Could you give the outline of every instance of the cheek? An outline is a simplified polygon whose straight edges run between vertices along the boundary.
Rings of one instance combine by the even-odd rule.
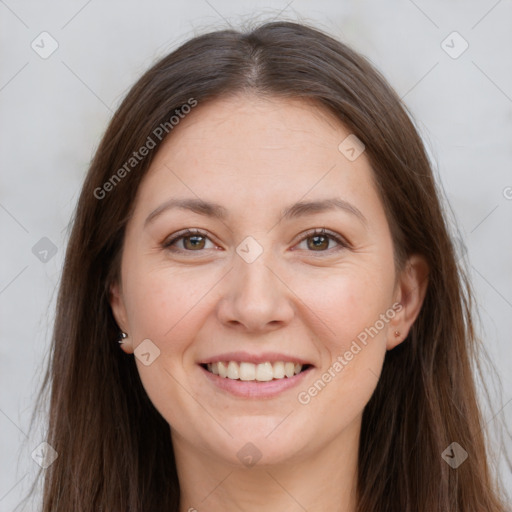
[[[352,341],[361,333],[367,332],[391,306],[392,290],[393,283],[391,278],[384,277],[378,269],[373,269],[368,265],[348,266],[342,269],[331,269],[328,276],[322,276],[315,273],[290,275],[288,281],[295,294],[305,306],[303,310],[304,314],[309,310],[308,314],[312,322],[316,319],[315,324],[321,326],[322,342],[334,356],[347,349]],[[387,325],[379,321],[378,326],[379,333],[373,337],[384,338]]]
[[[194,368],[192,350],[203,320],[208,290],[212,289],[216,281],[212,275],[204,276],[193,271],[173,270],[156,266],[150,269],[142,263],[140,266],[127,267],[125,287],[128,313],[133,334],[135,350],[143,340],[149,339],[155,344],[159,351],[158,355],[150,365],[145,365],[142,359],[134,355],[142,385],[154,406],[170,425],[182,426],[183,417],[195,417],[201,415],[201,411],[195,410],[196,402],[190,400],[189,394],[183,389],[191,389],[191,382],[196,377],[189,371]]]
[[[295,289],[304,300],[306,305],[320,321],[314,334],[320,349],[324,354],[322,366],[315,379],[297,392],[297,401],[311,413],[330,416],[333,420],[325,424],[326,429],[335,431],[341,422],[345,424],[359,415],[370,398],[377,384],[386,351],[386,340],[389,321],[393,312],[390,304],[392,285],[392,279],[383,279],[382,274],[370,273],[367,266],[365,270],[361,269],[332,275],[327,282],[329,286],[315,287],[302,278],[302,287],[297,280]]]
[[[213,287],[208,285],[211,278],[206,280],[202,279],[198,280],[193,274],[169,269],[151,269],[145,272],[142,265],[138,269],[134,268],[127,288],[128,315],[130,315],[132,327],[138,338],[142,339],[147,338],[154,339],[161,349],[166,351],[170,350],[175,351],[180,347],[176,340],[183,338],[178,334],[192,326],[198,326],[193,318],[201,308],[201,298],[207,289]]]

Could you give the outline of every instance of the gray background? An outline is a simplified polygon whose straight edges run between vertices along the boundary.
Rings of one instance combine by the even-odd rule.
[[[255,20],[266,21],[274,18],[312,22],[365,54],[380,69],[411,110],[429,150],[446,203],[450,223],[460,229],[461,254],[465,256],[475,290],[481,318],[479,330],[496,369],[488,367],[487,378],[501,380],[503,392],[492,386],[492,401],[483,403],[487,434],[496,440],[495,426],[512,418],[512,290],[511,239],[512,203],[512,4],[510,0],[460,1],[393,0],[388,2],[347,0],[281,1],[188,0],[185,4],[159,1],[28,1],[0,0],[0,148],[1,154],[0,225],[2,245],[0,279],[0,511],[13,511],[38,469],[30,454],[44,439],[42,427],[28,438],[28,424],[49,344],[54,313],[55,296],[67,238],[67,228],[86,169],[110,117],[129,87],[154,61],[197,33]],[[512,489],[512,481],[501,444],[495,441],[496,458],[508,489]],[[40,54],[51,49],[52,40],[39,34],[46,30],[58,44],[58,49],[44,60]],[[46,236],[57,249],[44,254]]]

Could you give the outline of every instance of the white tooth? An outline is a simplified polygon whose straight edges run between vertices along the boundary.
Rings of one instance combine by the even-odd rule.
[[[254,380],[263,382],[270,381],[274,379],[281,379],[285,377],[290,378],[301,372],[303,365],[298,363],[278,361],[273,363],[267,362],[255,365],[249,362],[243,362],[239,363],[234,361],[225,361],[227,362],[207,363],[207,368],[210,372],[223,378],[229,378],[233,380],[254,381]]]
[[[272,364],[269,362],[264,362],[266,363],[261,363],[257,365],[256,370],[256,380],[261,381],[268,381],[272,380],[274,376],[273,371]]]
[[[285,374],[284,366],[284,362],[280,361],[281,362],[276,362],[273,364],[273,368],[274,378],[284,378]]]
[[[239,379],[239,364],[233,361],[228,362],[227,373],[227,377],[231,379],[235,380]]]
[[[287,378],[293,377],[295,369],[295,366],[293,362],[286,362],[284,366],[285,374]]]
[[[227,376],[227,367],[223,362],[219,362],[218,364],[218,368],[219,376],[223,378],[226,378]]]
[[[246,381],[250,381],[255,380],[256,376],[256,366],[252,363],[245,362],[241,362],[239,366],[239,376],[240,380]]]

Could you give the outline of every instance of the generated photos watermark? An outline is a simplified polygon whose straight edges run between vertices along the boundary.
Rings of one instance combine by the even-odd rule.
[[[100,187],[95,188],[93,194],[96,199],[101,200],[119,184],[123,178],[124,178],[156,147],[157,143],[162,141],[182,119],[184,119],[198,103],[194,98],[189,98],[186,103],[179,108],[174,110],[174,114],[166,121],[157,126],[149,136],[144,144],[136,151],[134,151],[124,164]]]
[[[357,335],[356,339],[353,340],[349,348],[343,354],[338,356],[328,369],[306,390],[298,393],[297,398],[300,404],[305,405],[309,404],[313,398],[319,394],[349,363],[355,356],[361,352],[362,348],[368,344],[369,338],[373,339],[397,313],[401,311],[403,307],[401,303],[394,303],[386,312],[380,315],[378,320],[371,326],[366,328]]]

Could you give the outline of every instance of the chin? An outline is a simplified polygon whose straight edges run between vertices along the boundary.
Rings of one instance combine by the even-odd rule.
[[[259,467],[291,463],[305,455],[308,444],[308,440],[304,436],[304,432],[292,432],[288,429],[279,430],[282,425],[273,431],[269,429],[262,430],[254,427],[236,431],[229,430],[233,437],[223,436],[222,442],[220,438],[212,447],[212,439],[208,438],[209,450],[215,452],[214,456],[224,460],[227,464],[239,467],[253,467],[256,463]]]

